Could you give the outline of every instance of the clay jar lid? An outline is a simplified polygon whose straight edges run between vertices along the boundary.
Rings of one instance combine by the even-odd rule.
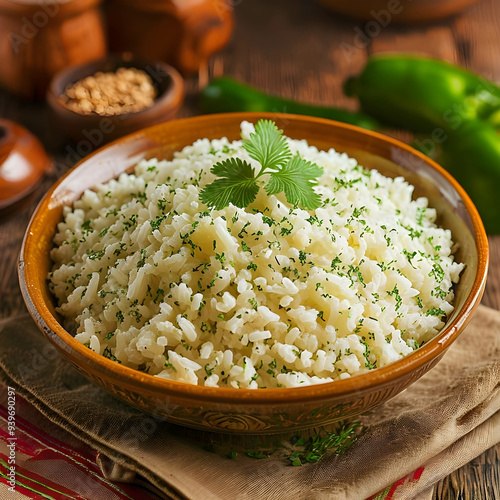
[[[50,171],[51,163],[40,141],[24,127],[5,119],[0,119],[0,215],[13,211],[21,206],[35,191],[40,184],[44,175]]]

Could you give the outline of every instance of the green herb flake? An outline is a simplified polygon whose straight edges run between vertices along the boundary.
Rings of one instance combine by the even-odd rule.
[[[269,454],[263,453],[265,452],[255,451],[249,451],[245,454],[249,457],[255,459],[264,459],[269,458]]]
[[[430,277],[434,277],[438,283],[442,282],[444,278],[445,274],[445,273],[442,267],[437,263],[433,264],[433,268],[430,272],[428,276]]]
[[[90,220],[86,220],[81,226],[82,231],[85,235],[90,233],[93,232],[93,228],[90,226],[91,222]]]
[[[155,297],[153,301],[156,305],[157,301],[159,301],[160,297],[163,297],[165,293],[163,289],[158,289],[156,293]]]
[[[257,310],[258,306],[258,303],[256,299],[254,298],[249,298],[248,301],[252,307],[252,309]]]
[[[292,466],[301,466],[307,463],[317,463],[329,452],[335,453],[335,455],[339,455],[343,453],[353,445],[359,434],[357,430],[360,425],[359,421],[348,424],[341,422],[339,431],[335,432],[326,432],[326,434],[319,433],[312,436],[307,440],[297,435],[291,439],[291,444],[296,448],[300,448],[293,451],[287,456]]]
[[[251,250],[248,246],[245,241],[242,240],[241,243],[242,250],[246,252],[251,252]]]
[[[445,311],[440,308],[432,308],[428,310],[425,313],[426,316],[444,316],[446,315]]]
[[[157,216],[155,220],[149,220],[152,231],[157,230],[160,228],[161,224],[167,217],[167,215],[163,215],[161,216]]]
[[[399,293],[399,291],[397,285],[396,283],[392,291],[387,291],[387,294],[390,296],[394,297],[394,298],[396,302],[396,308],[395,306],[396,312],[401,307],[402,303],[402,299]]]
[[[106,347],[103,352],[103,356],[104,356],[113,361],[118,361],[117,359],[112,353],[111,349],[108,347]]]
[[[145,265],[146,255],[147,252],[146,249],[141,249],[141,253],[140,251],[141,256],[140,260],[137,263],[137,268],[140,268],[144,266]]]
[[[98,251],[94,251],[88,250],[87,253],[89,259],[92,260],[98,260],[102,258],[105,254],[105,249]]]

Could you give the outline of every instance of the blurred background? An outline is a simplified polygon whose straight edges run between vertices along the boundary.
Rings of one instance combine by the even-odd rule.
[[[151,0],[140,2],[129,0],[37,0],[0,0],[0,114],[23,124],[35,132],[52,154],[58,154],[73,145],[60,130],[47,126],[55,123],[45,104],[45,95],[53,77],[69,67],[98,59],[109,53],[128,52],[147,62],[165,61],[178,69],[185,78],[186,97],[177,117],[203,113],[199,105],[199,92],[214,76],[229,75],[262,91],[301,102],[357,110],[360,104],[344,94],[342,87],[347,77],[360,73],[370,55],[390,51],[415,53],[448,61],[469,69],[493,81],[500,81],[500,64],[498,56],[500,5],[494,0],[370,0],[355,2],[340,0],[186,0],[177,3],[170,0]],[[46,112],[47,121],[39,119]]]
[[[493,84],[500,81],[500,2],[496,0],[187,0],[72,0],[58,1],[0,0],[0,151],[1,164],[27,136],[40,142],[25,148],[26,175],[17,179],[0,165],[0,244],[3,260],[0,276],[0,317],[7,317],[24,308],[17,286],[16,262],[22,236],[32,210],[47,186],[80,159],[110,140],[132,130],[175,117],[188,117],[208,111],[224,110],[216,91],[200,104],[200,94],[216,77],[231,76],[230,90],[236,87],[238,98],[228,98],[228,107],[251,109],[264,93],[287,101],[265,101],[277,115],[294,109],[294,103],[304,104],[305,113],[319,106],[358,112],[361,105],[356,97],[347,97],[343,84],[350,76],[361,74],[371,56],[384,52],[410,53],[439,59],[469,70]],[[93,115],[94,121],[67,110],[60,100],[66,85],[98,71],[114,71],[117,65],[108,63],[90,64],[112,53],[121,55],[125,65],[144,69],[158,92],[152,108],[136,115],[111,118]],[[497,446],[442,481],[435,488],[434,499],[500,499],[500,446]],[[491,235],[491,274],[483,303],[500,310],[500,237]],[[382,123],[377,116],[379,130],[407,142],[416,140],[411,127],[396,127]],[[487,175],[500,186],[500,139],[491,145],[499,160]],[[411,103],[420,112],[428,104],[424,100]],[[381,80],[387,79],[389,100],[392,77],[388,72]],[[495,219],[498,210],[494,202],[490,207]],[[13,123],[21,125],[23,129],[13,129]],[[428,79],[429,90],[436,82]],[[73,65],[88,65],[82,70]]]

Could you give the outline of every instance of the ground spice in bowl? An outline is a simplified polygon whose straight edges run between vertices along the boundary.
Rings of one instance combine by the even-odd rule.
[[[119,67],[115,72],[98,72],[67,86],[60,98],[65,105],[73,111],[82,114],[88,114],[95,113],[102,116],[111,116],[137,112],[151,107],[154,103],[157,91],[150,76],[144,71],[134,68]]]

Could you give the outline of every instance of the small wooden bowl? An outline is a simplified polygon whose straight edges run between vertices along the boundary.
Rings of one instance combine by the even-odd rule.
[[[355,1],[339,0],[319,0],[319,3],[336,12],[347,15],[356,19],[376,23],[369,31],[377,29],[384,29],[390,22],[399,23],[417,23],[434,21],[445,18],[458,13],[477,0],[414,0],[411,2],[396,2],[392,3],[385,0],[359,0]]]
[[[56,183],[37,208],[26,233],[20,255],[19,272],[21,289],[31,315],[49,340],[73,366],[89,379],[120,399],[138,408],[178,424],[206,430],[241,433],[279,433],[320,426],[360,414],[396,395],[417,380],[437,363],[468,323],[483,294],[488,266],[488,247],[486,234],[478,213],[467,194],[449,174],[427,157],[406,145],[386,136],[349,125],[323,119],[292,115],[279,115],[278,124],[289,137],[308,140],[310,144],[322,149],[334,148],[356,158],[360,164],[393,177],[402,175],[415,186],[415,197],[426,195],[438,213],[437,223],[451,231],[458,248],[456,258],[467,265],[456,288],[455,308],[440,334],[407,357],[388,365],[348,379],[306,387],[259,389],[214,388],[166,380],[126,367],[97,354],[79,342],[63,328],[47,284],[47,276],[51,266],[49,254],[56,226],[62,217],[63,207],[80,198],[84,190],[116,177],[144,158],[170,159],[175,151],[203,137],[211,139],[226,136],[230,141],[239,138],[241,121],[246,120],[254,122],[261,118],[276,120],[276,116],[270,113],[234,113],[203,116],[170,122],[146,129],[116,141],[89,156]]]
[[[47,100],[57,125],[63,132],[77,141],[82,142],[81,147],[88,152],[110,141],[145,127],[153,125],[174,118],[184,99],[184,83],[183,79],[177,70],[162,62],[154,62],[136,59],[129,55],[111,55],[84,65],[74,66],[59,73],[52,79],[47,95]],[[141,69],[150,76],[158,92],[153,106],[138,112],[111,116],[102,116],[96,113],[86,114],[80,114],[68,108],[61,98],[67,86],[99,71],[106,72],[116,71],[120,67]]]

